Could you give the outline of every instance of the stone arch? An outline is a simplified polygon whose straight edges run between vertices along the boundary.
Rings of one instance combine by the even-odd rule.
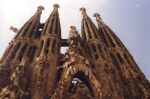
[[[100,94],[100,85],[94,74],[92,72],[91,68],[86,66],[87,65],[81,64],[76,64],[78,65],[71,66],[67,68],[65,66],[64,69],[63,78],[59,81],[57,89],[56,88],[54,95],[53,93],[52,99],[54,99],[58,98],[58,95],[60,99],[60,97],[64,97],[67,94],[69,87],[70,86],[73,79],[75,77],[82,75],[83,79],[82,77],[83,83],[87,82],[86,83],[85,85],[88,87],[89,91],[92,91],[93,95],[91,96],[96,97],[98,97]]]

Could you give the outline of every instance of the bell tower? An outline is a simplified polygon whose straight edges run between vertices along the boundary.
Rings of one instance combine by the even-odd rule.
[[[32,92],[32,98],[35,99],[37,98],[35,97],[39,97],[39,99],[43,99],[43,97],[47,98],[51,96],[56,85],[56,81],[57,67],[59,62],[60,48],[61,32],[59,16],[58,10],[59,6],[58,4],[54,4],[53,6],[54,8],[52,12],[49,17],[45,23],[41,36],[41,41],[40,41],[41,46],[39,52],[40,50],[38,57],[37,56],[35,67],[33,68],[32,77],[32,84],[31,86],[33,87]]]
[[[1,75],[0,83],[0,87],[4,86],[10,82],[9,78],[10,76],[14,71],[16,67],[20,64],[23,59],[29,59],[30,63],[32,63],[38,47],[39,39],[39,32],[37,32],[39,27],[40,27],[41,23],[40,24],[40,19],[42,11],[44,8],[41,6],[40,5],[37,9],[36,13],[24,24],[13,39],[9,44],[2,57],[0,63],[0,71]]]

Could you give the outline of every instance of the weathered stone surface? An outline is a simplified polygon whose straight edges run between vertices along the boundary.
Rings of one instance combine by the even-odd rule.
[[[58,10],[59,6],[58,4],[55,4],[52,12],[49,17],[45,23],[40,23],[40,18],[42,11],[44,8],[43,6],[39,6],[36,13],[30,18],[22,28],[18,30],[17,28],[11,27],[10,29],[17,33],[16,35],[10,43],[0,61],[0,99],[150,99],[150,84],[142,72],[139,68],[132,56],[127,49],[120,40],[111,29],[107,26],[98,13],[93,14],[98,24],[98,29],[88,15],[85,8],[79,8],[83,16],[82,23],[82,38],[79,34],[75,26],[70,27],[69,35],[68,39],[61,39],[61,29]],[[60,47],[68,46],[67,52],[64,54],[60,54]]]

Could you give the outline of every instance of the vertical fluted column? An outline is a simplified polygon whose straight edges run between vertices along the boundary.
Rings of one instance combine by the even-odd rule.
[[[98,30],[94,23],[92,21],[88,16],[86,12],[86,9],[82,7],[81,9],[80,7],[80,10],[83,16],[82,23],[82,32],[83,40],[84,38],[87,44],[88,48],[88,49],[92,57],[92,59],[96,59],[97,60],[103,57],[102,56],[102,55],[99,50],[98,45],[103,46],[102,41],[99,35]]]
[[[16,59],[18,59],[20,55],[20,54],[24,54],[22,52],[23,49],[24,51],[26,44],[22,43],[19,49],[18,50],[18,51],[15,56]]]
[[[18,50],[21,44],[19,41],[15,46],[14,44],[14,46],[5,60],[8,61],[12,60],[14,57],[16,53],[17,51],[18,53]]]
[[[109,47],[121,47],[122,45],[122,43],[117,41],[119,40],[118,39],[111,29],[103,22],[99,14],[98,13],[94,13],[94,17],[96,17],[96,20],[98,24],[99,30],[99,35],[104,36],[103,40],[105,41],[103,42],[108,43],[106,45],[110,44],[109,45]]]

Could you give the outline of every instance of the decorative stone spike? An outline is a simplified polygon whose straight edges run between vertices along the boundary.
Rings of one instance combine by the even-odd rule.
[[[38,6],[38,11],[41,11],[45,9],[43,6]]]
[[[15,33],[19,32],[18,31],[18,29],[12,26],[11,25],[10,30],[11,30]]]
[[[83,15],[87,15],[86,10],[84,7],[81,7],[80,10],[82,14]]]
[[[97,18],[101,19],[100,14],[96,13],[94,13],[93,16]]]
[[[54,8],[58,8],[61,7],[57,4],[54,4],[53,6]]]

